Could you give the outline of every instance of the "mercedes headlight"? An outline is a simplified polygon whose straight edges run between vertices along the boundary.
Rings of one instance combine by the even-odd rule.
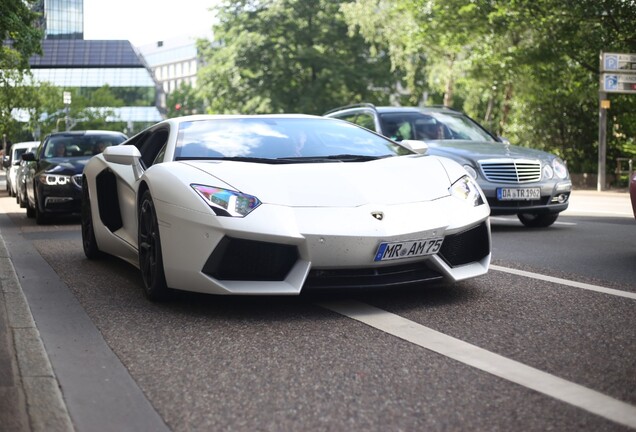
[[[193,184],[191,186],[198,194],[212,209],[217,215],[222,216],[242,217],[246,216],[252,211],[258,207],[261,203],[259,199],[253,196],[230,190],[203,185]]]
[[[551,165],[547,164],[543,166],[543,174],[542,176],[544,180],[551,180],[554,175],[554,171]]]
[[[468,176],[464,176],[451,185],[450,190],[451,195],[466,202],[475,207],[484,204],[484,203],[478,184]]]
[[[477,171],[470,165],[467,164],[463,165],[463,167],[468,173],[472,179],[477,179]]]
[[[568,176],[568,171],[566,166],[564,162],[559,158],[555,158],[552,162],[552,166],[557,177],[561,179],[566,179]]]

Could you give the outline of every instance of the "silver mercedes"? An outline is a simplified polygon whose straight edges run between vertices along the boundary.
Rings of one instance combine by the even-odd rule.
[[[495,136],[475,121],[462,113],[446,107],[379,107],[369,104],[357,104],[328,111],[325,116],[349,121],[388,137],[418,151],[450,158],[460,163],[478,183],[486,196],[491,209],[491,215],[516,215],[526,227],[548,227],[556,221],[560,212],[566,210],[572,187],[572,183],[565,163],[557,156],[544,151],[512,145],[505,139]]]

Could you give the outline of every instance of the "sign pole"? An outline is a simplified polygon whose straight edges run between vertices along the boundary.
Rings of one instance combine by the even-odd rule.
[[[599,92],[599,135],[598,158],[597,192],[603,191],[606,187],[606,149],[607,127],[607,109],[602,105],[607,96],[606,92]]]
[[[609,107],[608,93],[613,94],[619,93],[626,94],[636,94],[636,54],[632,53],[607,53],[600,50],[599,67],[599,136],[598,159],[598,176],[597,187],[598,191],[602,191],[607,187],[606,180],[607,110]]]

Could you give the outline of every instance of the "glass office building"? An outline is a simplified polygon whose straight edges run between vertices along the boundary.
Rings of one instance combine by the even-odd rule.
[[[107,110],[113,113],[106,121],[128,124],[126,133],[130,134],[163,119],[159,107],[166,105],[162,87],[155,80],[151,70],[129,41],[123,40],[83,40],[83,0],[41,0],[33,7],[43,15],[38,25],[45,30],[45,38],[42,42],[42,55],[32,56],[30,60],[31,71],[36,82],[50,83],[65,90],[71,90],[90,101],[91,94],[106,86],[114,97],[123,102],[123,106],[111,107],[98,106],[93,108],[97,111]]]
[[[39,24],[39,27],[43,29],[45,34],[45,39],[83,39],[83,0],[39,0],[33,9],[42,14]]]
[[[197,73],[199,66],[199,58],[195,39],[185,38],[176,38],[139,47],[139,51],[153,72],[155,79],[162,87],[164,92],[168,94],[180,87],[182,82],[196,88]]]

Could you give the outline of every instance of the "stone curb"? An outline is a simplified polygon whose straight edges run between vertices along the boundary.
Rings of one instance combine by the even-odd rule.
[[[61,392],[60,387],[34,321],[29,307],[20,285],[3,238],[0,235],[0,283],[7,313],[10,336],[14,345],[20,378],[26,401],[30,430],[34,432],[73,432],[74,428]]]

